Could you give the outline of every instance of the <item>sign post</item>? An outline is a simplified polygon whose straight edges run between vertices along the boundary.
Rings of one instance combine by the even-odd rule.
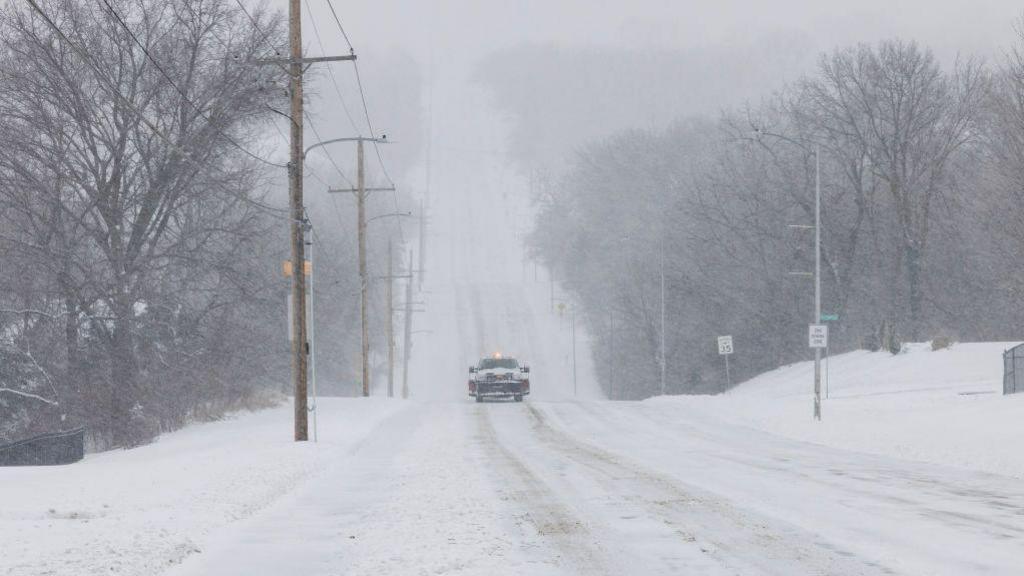
[[[825,398],[829,399],[829,364],[830,354],[829,347],[826,345],[825,352],[825,379],[824,377]],[[823,313],[821,316],[821,322],[839,322],[839,315],[834,313]]]
[[[725,361],[725,369],[728,388],[731,388],[731,379],[729,365],[729,356],[734,352],[732,337],[730,334],[725,336],[719,336],[717,339],[719,355],[723,356]]]
[[[828,324],[811,324],[809,327],[809,347],[816,350],[816,360],[820,362],[820,355],[821,349],[828,349]],[[820,414],[821,392],[819,377],[819,365],[816,361],[815,399],[816,414],[820,418]]]

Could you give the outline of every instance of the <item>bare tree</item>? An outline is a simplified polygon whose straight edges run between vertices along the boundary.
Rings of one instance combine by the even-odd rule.
[[[242,246],[266,224],[256,192],[260,187],[256,132],[267,112],[277,71],[248,64],[281,38],[280,18],[260,15],[264,22],[258,31],[234,4],[220,0],[121,0],[96,4],[62,0],[38,1],[42,15],[22,3],[8,5],[2,12],[0,71],[0,111],[5,119],[0,171],[9,242],[34,260],[52,289],[51,312],[64,323],[67,370],[79,370],[80,337],[84,334],[103,344],[107,368],[105,391],[85,395],[106,406],[113,445],[132,446],[157,432],[147,413],[139,316],[153,317],[157,310],[197,304],[179,296],[183,290],[208,301],[199,310],[211,306],[210,291],[227,280],[242,262],[210,272],[211,257],[232,253],[225,246]]]
[[[821,128],[831,139],[843,138],[847,148],[862,155],[862,159],[848,158],[847,162],[859,171],[864,167],[883,183],[888,193],[887,211],[892,214],[893,226],[891,241],[894,246],[891,312],[909,323],[911,338],[919,338],[924,315],[923,304],[929,234],[937,202],[951,187],[951,157],[975,138],[987,76],[982,67],[974,61],[958,62],[948,75],[941,70],[930,52],[913,43],[896,40],[881,43],[876,49],[865,45],[838,51],[822,59],[819,76],[805,81],[802,92]],[[902,294],[895,287],[906,286]],[[864,176],[857,173],[854,181]]]

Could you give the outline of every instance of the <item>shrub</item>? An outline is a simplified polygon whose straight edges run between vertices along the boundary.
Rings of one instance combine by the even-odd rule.
[[[934,351],[950,348],[955,342],[950,336],[941,335],[934,338],[931,342],[931,349]]]

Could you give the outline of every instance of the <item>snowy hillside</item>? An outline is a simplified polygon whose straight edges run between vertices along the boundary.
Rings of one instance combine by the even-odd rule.
[[[216,529],[250,516],[308,482],[337,468],[371,433],[403,407],[401,403],[375,399],[320,399],[319,443],[295,444],[291,439],[291,404],[255,413],[244,413],[220,422],[195,425],[164,436],[155,444],[132,450],[91,454],[75,466],[0,468],[0,574],[157,574],[203,549],[205,541]]]
[[[1015,440],[1024,436],[1024,397],[1002,396],[1002,352],[1015,343],[959,343],[948,349],[932,351],[927,344],[912,344],[902,355],[857,351],[832,357],[828,362],[827,399],[823,380],[823,420],[819,424],[812,420],[813,362],[804,362],[768,372],[743,383],[728,393],[712,397],[656,399],[651,403],[680,406],[740,424],[805,441],[836,447],[976,470],[1024,477],[1024,456]]]

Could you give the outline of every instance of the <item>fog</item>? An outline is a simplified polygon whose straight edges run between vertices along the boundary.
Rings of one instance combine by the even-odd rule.
[[[903,1],[301,0],[302,61],[289,54],[288,0],[9,0],[0,2],[0,471],[0,574],[539,574],[1019,574],[1024,550],[1024,434],[1024,376],[1015,375],[1024,335],[1024,10],[1018,1]]]
[[[814,66],[820,54],[838,47],[896,37],[920,42],[946,62],[965,55],[995,56],[1003,52],[1013,38],[1012,20],[1021,14],[1020,4],[1009,0],[973,2],[887,1],[871,0],[851,3],[782,0],[777,2],[640,0],[631,2],[553,1],[393,1],[344,3],[340,8],[344,24],[368,74],[367,87],[372,94],[371,111],[382,129],[403,140],[416,142],[425,129],[431,101],[435,145],[505,151],[514,137],[514,151],[525,158],[563,154],[601,132],[626,127],[664,125],[691,114],[714,114],[723,108],[761,99]],[[319,86],[324,100],[312,106],[324,132],[347,129],[347,122],[326,86]],[[311,21],[326,30],[335,30],[327,4],[315,1],[306,10],[307,50],[318,54],[320,49],[309,34]],[[410,149],[416,150],[415,160],[423,161],[423,147],[406,145],[406,152],[390,149],[400,170],[412,170]],[[420,93],[419,124],[407,123],[409,99],[390,92],[400,90]],[[347,53],[347,47],[337,33],[325,33],[323,46],[332,54]],[[459,169],[457,158],[438,158],[434,170],[441,175]],[[411,63],[419,69],[415,81],[388,59]],[[545,154],[527,153],[526,134],[513,135],[518,128],[529,132],[533,145]],[[473,101],[471,94],[480,87],[489,88],[492,99]],[[467,123],[467,106],[483,108],[478,117]],[[506,100],[526,94],[517,109]],[[274,0],[272,5],[286,10],[287,2]],[[356,104],[354,91],[347,103]],[[398,72],[401,80],[388,80]]]
[[[427,211],[437,226],[428,233],[427,254],[462,254],[433,271],[471,284],[482,275],[493,274],[495,263],[537,262],[557,269],[556,258],[535,244],[528,255],[524,244],[533,231],[539,205],[567,177],[579,152],[625,130],[660,131],[697,117],[709,120],[756,109],[805,75],[814,73],[824,53],[895,38],[916,42],[946,67],[971,58],[998,61],[1013,44],[1020,6],[1013,2],[860,2],[851,4],[788,1],[767,3],[739,2],[385,2],[344,5],[342,20],[360,59],[370,110],[378,132],[386,132],[396,143],[380,150],[403,191],[401,203],[424,199]],[[310,106],[318,132],[325,138],[348,133],[351,125],[321,69]],[[305,16],[308,49],[313,55],[346,53],[347,46],[334,29],[327,5],[313,2]],[[333,65],[349,111],[360,106],[348,64]],[[460,351],[461,364],[480,349],[454,337],[430,357]],[[497,219],[517,231],[514,243],[485,232]],[[629,236],[637,224],[621,220],[611,233]],[[353,173],[352,154],[335,149],[337,160]],[[793,357],[773,352],[772,360],[753,363],[749,370]],[[314,21],[323,35],[323,47],[309,35]],[[592,333],[609,322],[590,317],[587,323]],[[671,200],[652,198],[649,208],[658,211]],[[462,238],[443,234],[456,229],[471,230]],[[565,294],[570,300],[583,297],[578,286]],[[607,282],[622,270],[589,281]],[[313,191],[307,195],[312,206],[321,201]],[[713,334],[690,334],[701,343]],[[555,278],[567,286],[580,278]],[[391,207],[378,198],[377,211]],[[851,327],[851,343],[861,335]],[[331,174],[321,159],[320,173]],[[607,347],[608,337],[593,340]],[[556,277],[571,271],[551,270]]]

